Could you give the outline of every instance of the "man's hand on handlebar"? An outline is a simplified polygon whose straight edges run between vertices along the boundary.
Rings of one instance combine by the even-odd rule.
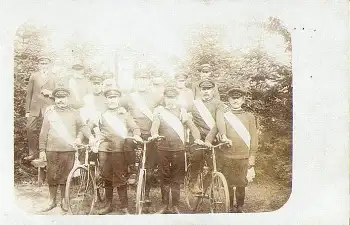
[[[143,139],[138,135],[135,135],[133,136],[134,142],[139,143],[143,143]]]
[[[227,146],[232,146],[232,140],[229,139],[225,136],[227,135],[222,135],[221,143],[222,142],[227,144]]]
[[[206,146],[204,142],[202,140],[198,139],[197,139],[193,141],[195,142],[194,143],[198,145],[205,146]]]

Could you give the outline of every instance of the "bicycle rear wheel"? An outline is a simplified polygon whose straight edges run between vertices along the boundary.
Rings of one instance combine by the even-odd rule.
[[[140,169],[140,171],[138,179],[136,195],[136,214],[140,214],[142,213],[143,205],[145,201],[145,195],[146,177],[146,170],[142,169]]]
[[[78,166],[70,172],[67,180],[66,187],[66,198],[67,200],[69,213],[75,215],[87,215],[91,214],[94,206],[95,200],[95,182],[92,175],[89,171],[87,167],[83,166]]]
[[[229,192],[227,182],[223,174],[219,172],[214,172],[212,177],[212,181],[209,188],[209,192],[210,208],[212,213],[228,213],[229,211],[230,204],[229,197]]]

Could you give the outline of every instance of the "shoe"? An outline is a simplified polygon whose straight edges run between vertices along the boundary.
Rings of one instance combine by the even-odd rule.
[[[61,206],[62,211],[67,212],[68,212],[68,208],[67,201],[64,199],[62,199],[61,202],[60,206]]]
[[[130,185],[134,185],[136,182],[137,175],[135,174],[131,174],[128,180],[128,184]]]
[[[144,201],[144,204],[146,207],[150,207],[152,203],[152,201],[148,198],[150,197],[146,197]]]
[[[130,215],[130,214],[127,208],[123,208],[122,210],[121,208],[121,212],[125,215]]]
[[[56,202],[52,202],[49,204],[50,205],[45,208],[40,211],[42,212],[46,212],[50,211],[57,206]]]
[[[103,208],[97,211],[99,212],[96,212],[100,215],[104,215],[112,212],[113,210],[112,204],[111,203],[107,203],[107,205]]]
[[[168,206],[166,205],[162,205],[161,209],[160,210],[155,213],[157,214],[163,214],[168,210]]]
[[[237,206],[236,209],[236,213],[244,213],[243,208],[243,206]]]
[[[177,206],[173,206],[172,208],[172,212],[176,214],[181,214]]]

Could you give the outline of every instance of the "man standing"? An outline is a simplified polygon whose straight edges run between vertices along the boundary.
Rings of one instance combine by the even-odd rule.
[[[192,88],[192,89],[195,99],[201,98],[199,83],[203,81],[204,80],[211,80],[212,78],[212,68],[210,64],[202,64],[200,67],[200,77],[199,81],[193,83]],[[215,84],[214,89],[214,99],[219,100],[220,100],[220,95],[219,93],[217,84]]]
[[[204,80],[198,84],[200,89],[200,93],[201,98],[194,100],[193,104],[189,106],[188,111],[192,113],[194,123],[198,128],[201,135],[201,139],[206,140],[209,135],[213,134],[215,137],[218,133],[221,138],[221,141],[228,141],[226,135],[226,130],[224,118],[224,105],[221,101],[214,98],[215,87],[215,83],[208,80]],[[195,151],[191,154],[192,170],[192,179],[196,179],[200,168],[201,168],[202,160],[204,156],[204,151]],[[194,192],[199,192],[198,187],[195,185],[194,188]],[[194,182],[191,183],[195,184]]]
[[[180,186],[184,180],[185,166],[185,157],[184,153],[185,149],[185,130],[183,124],[185,124],[190,129],[196,144],[204,144],[200,139],[200,134],[198,130],[191,119],[187,114],[185,109],[179,107],[177,98],[179,94],[175,86],[167,86],[164,92],[164,100],[165,106],[158,106],[154,111],[154,118],[151,130],[152,138],[156,138],[160,135],[165,137],[165,140],[159,143],[158,147],[160,166],[161,186],[162,200],[162,207],[158,213],[163,213],[168,210],[170,189],[172,194],[172,202],[173,212],[179,213],[178,205],[180,198]]]
[[[252,113],[246,112],[242,109],[243,103],[244,105],[246,92],[240,87],[236,87],[229,90],[227,94],[229,105],[224,115],[227,132],[227,136],[231,141],[231,147],[219,149],[217,153],[218,159],[218,166],[220,170],[224,175],[228,182],[230,199],[231,212],[242,213],[245,197],[245,188],[248,182],[247,179],[248,170],[254,170],[255,160],[258,144],[258,135],[256,119]],[[214,135],[210,135],[206,141],[210,143],[215,139]],[[236,209],[234,209],[234,195],[236,198]]]
[[[185,74],[176,74],[175,77],[176,87],[179,93],[178,100],[179,104],[183,107],[186,108],[193,103],[194,97],[193,92],[189,87],[188,89],[185,85],[187,77]]]
[[[121,100],[120,105],[129,111],[129,112],[134,119],[141,131],[141,136],[143,140],[147,140],[151,136],[150,131],[153,119],[153,109],[160,104],[161,99],[155,98],[153,93],[149,90],[151,85],[150,76],[146,73],[136,73],[135,86],[136,91],[130,94]],[[146,185],[146,191],[145,195],[147,203],[150,204],[149,197],[149,193],[150,191],[152,178],[154,178],[155,169],[157,168],[157,154],[156,147],[154,143],[150,143],[147,145],[146,164],[147,172],[148,177]],[[127,160],[129,165],[135,165],[135,152],[136,144],[132,141],[128,141],[125,145],[125,149],[127,156],[128,154]],[[132,176],[136,181],[136,168],[131,172],[135,174]],[[133,179],[130,179],[131,183],[133,182]]]
[[[107,204],[104,208],[99,211],[101,215],[109,213],[113,211],[112,201],[113,199],[113,188],[116,186],[121,204],[121,209],[124,214],[128,214],[127,182],[126,165],[124,150],[125,139],[128,134],[128,130],[131,130],[135,140],[142,141],[140,135],[141,133],[139,128],[131,116],[124,108],[119,105],[119,101],[121,96],[121,92],[115,88],[111,88],[104,93],[108,103],[108,109],[101,115],[99,122],[99,127],[101,132],[101,136],[99,150],[99,156],[101,176],[104,181]]]
[[[91,86],[89,82],[86,78],[84,72],[84,66],[79,63],[75,63],[72,67],[72,76],[69,77],[69,88],[71,92],[69,100],[69,104],[75,109],[79,109],[83,107],[85,103],[84,101],[84,97],[90,93],[91,93]]]
[[[67,178],[74,164],[75,154],[75,150],[73,146],[80,143],[83,136],[89,139],[90,143],[94,143],[95,141],[89,129],[83,122],[78,112],[70,107],[68,104],[68,97],[70,93],[66,85],[62,82],[58,82],[52,94],[55,99],[55,105],[46,111],[39,139],[40,159],[43,161],[47,161],[47,180],[49,185],[50,201],[49,205],[41,211],[46,212],[56,207],[56,195],[58,186],[60,186],[61,198],[61,207],[63,211],[67,211],[67,207],[65,199],[65,188]]]
[[[80,109],[81,115],[82,117],[84,122],[88,123],[89,120],[95,120],[96,123],[98,121],[97,120],[102,113],[106,110],[106,99],[103,93],[103,85],[104,79],[102,76],[96,75],[91,75],[90,79],[92,86],[92,93],[88,94],[83,97],[84,105],[85,106]]]
[[[27,127],[27,132],[29,153],[25,160],[32,160],[38,157],[38,141],[36,135],[37,126],[41,125],[44,114],[46,109],[49,105],[53,104],[52,98],[52,91],[54,88],[54,83],[52,77],[50,73],[49,68],[51,62],[49,58],[39,58],[39,71],[31,75],[29,81],[27,90],[26,103],[25,107],[26,109],[26,117],[28,118]]]

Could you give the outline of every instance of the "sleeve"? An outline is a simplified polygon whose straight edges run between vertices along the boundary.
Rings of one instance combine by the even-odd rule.
[[[92,135],[91,130],[90,130],[88,125],[84,123],[82,119],[79,114],[80,113],[76,113],[75,115],[76,119],[77,133],[77,138],[80,138],[82,140],[84,136],[87,138],[88,138]]]
[[[154,111],[153,120],[152,124],[151,129],[150,131],[152,136],[156,136],[159,135],[160,120],[159,113],[157,109],[157,107]]]
[[[250,156],[255,156],[258,149],[258,135],[257,122],[256,117],[252,114],[250,114],[249,130],[251,137],[251,141]]]
[[[31,77],[30,75],[29,82],[27,88],[26,101],[25,108],[27,113],[31,112],[30,111],[31,102],[33,93],[34,81],[34,75],[32,75]]]
[[[212,143],[215,139],[216,136],[218,132],[218,130],[217,126],[214,126],[209,132],[206,137],[205,139],[205,143],[206,142]]]
[[[141,135],[141,131],[137,124],[136,123],[131,115],[127,113],[126,118],[127,125],[128,129],[130,129],[132,131],[133,135],[136,135],[140,136]]]
[[[192,120],[193,119],[188,119],[186,122],[187,127],[190,129],[192,135],[195,140],[200,139],[201,139],[200,133],[198,129]]]
[[[45,114],[42,125],[39,137],[39,149],[40,151],[44,151],[46,150],[47,142],[47,138],[50,126],[50,125],[47,114],[49,113]]]
[[[220,101],[218,105],[217,104],[216,114],[216,118],[215,118],[218,131],[220,136],[225,135],[226,135],[226,126],[224,117],[224,113],[225,105]]]

